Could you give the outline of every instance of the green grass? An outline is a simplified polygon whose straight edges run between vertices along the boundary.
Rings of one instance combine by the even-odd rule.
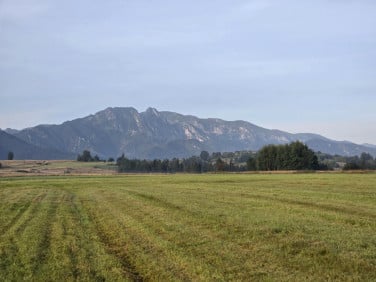
[[[219,175],[139,175],[72,177],[28,177],[0,178],[0,281],[36,280],[41,281],[71,281],[75,280],[98,281],[150,280],[167,281],[185,280],[196,281],[334,281],[376,281],[376,174],[318,174],[314,174],[248,175],[227,174]]]

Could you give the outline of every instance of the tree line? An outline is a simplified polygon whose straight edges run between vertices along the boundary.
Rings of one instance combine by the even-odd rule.
[[[189,158],[157,159],[152,160],[127,158],[124,154],[115,160],[119,172],[148,173],[175,173],[180,172],[195,173],[216,172],[227,171],[231,172],[250,171],[302,170],[319,170],[348,169],[376,169],[376,160],[370,154],[362,153],[361,156],[348,157],[338,156],[333,156],[319,152],[316,153],[302,142],[297,141],[289,144],[279,145],[269,145],[265,146],[257,152],[246,151],[228,152],[223,153],[217,152],[210,153],[206,151],[202,151],[200,156],[193,156]],[[78,155],[77,160],[86,162],[97,161],[103,161],[96,155],[92,157],[90,151],[86,150],[82,154]],[[112,157],[107,161],[114,162]]]
[[[179,172],[196,173],[214,172],[225,171],[246,171],[246,166],[238,164],[236,165],[233,163],[228,163],[219,158],[214,162],[209,160],[205,160],[200,157],[195,156],[188,158],[179,159],[177,158],[160,160],[160,159],[149,160],[129,159],[123,155],[117,159],[116,163],[118,167],[119,172],[139,172],[150,173],[154,172],[167,173],[175,173]]]
[[[347,156],[333,155],[317,152],[316,155],[318,156],[319,162],[321,166],[326,166],[328,170],[341,170],[339,169],[348,170],[376,170],[376,158],[372,158],[374,157],[368,153],[363,152],[360,156]]]
[[[207,151],[202,151],[200,155],[182,159],[175,158],[170,160],[169,159],[159,160],[160,159],[150,160],[128,159],[123,154],[116,162],[120,172],[160,172],[164,173],[187,172],[197,173],[210,172],[217,172],[226,171],[235,172],[251,170],[269,171],[276,170],[316,170],[321,168],[318,162],[318,159],[314,152],[301,142],[292,142],[294,143],[283,145],[270,145],[263,147],[258,153],[246,152],[225,153],[215,152],[210,155]]]
[[[348,157],[347,161],[348,160],[343,168],[345,170],[375,170],[376,168],[376,158],[373,158],[371,154],[366,153],[362,153],[360,156]]]

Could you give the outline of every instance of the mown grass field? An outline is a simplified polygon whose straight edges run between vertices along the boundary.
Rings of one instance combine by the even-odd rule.
[[[177,281],[351,281],[376,281],[376,174],[281,174],[165,175],[152,175],[29,177],[0,178],[0,281],[32,280],[37,281],[122,281],[126,280]]]

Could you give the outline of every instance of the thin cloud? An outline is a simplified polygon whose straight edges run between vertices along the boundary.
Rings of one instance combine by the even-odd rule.
[[[49,4],[48,1],[44,1],[36,0],[38,1],[28,0],[4,0],[0,2],[0,21],[8,21],[15,22],[30,19],[40,15],[47,12],[49,8]]]

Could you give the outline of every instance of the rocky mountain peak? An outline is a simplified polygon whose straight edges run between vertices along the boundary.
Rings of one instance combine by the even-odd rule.
[[[157,109],[150,107],[145,111],[145,113],[146,115],[159,117],[160,115],[159,111]]]

